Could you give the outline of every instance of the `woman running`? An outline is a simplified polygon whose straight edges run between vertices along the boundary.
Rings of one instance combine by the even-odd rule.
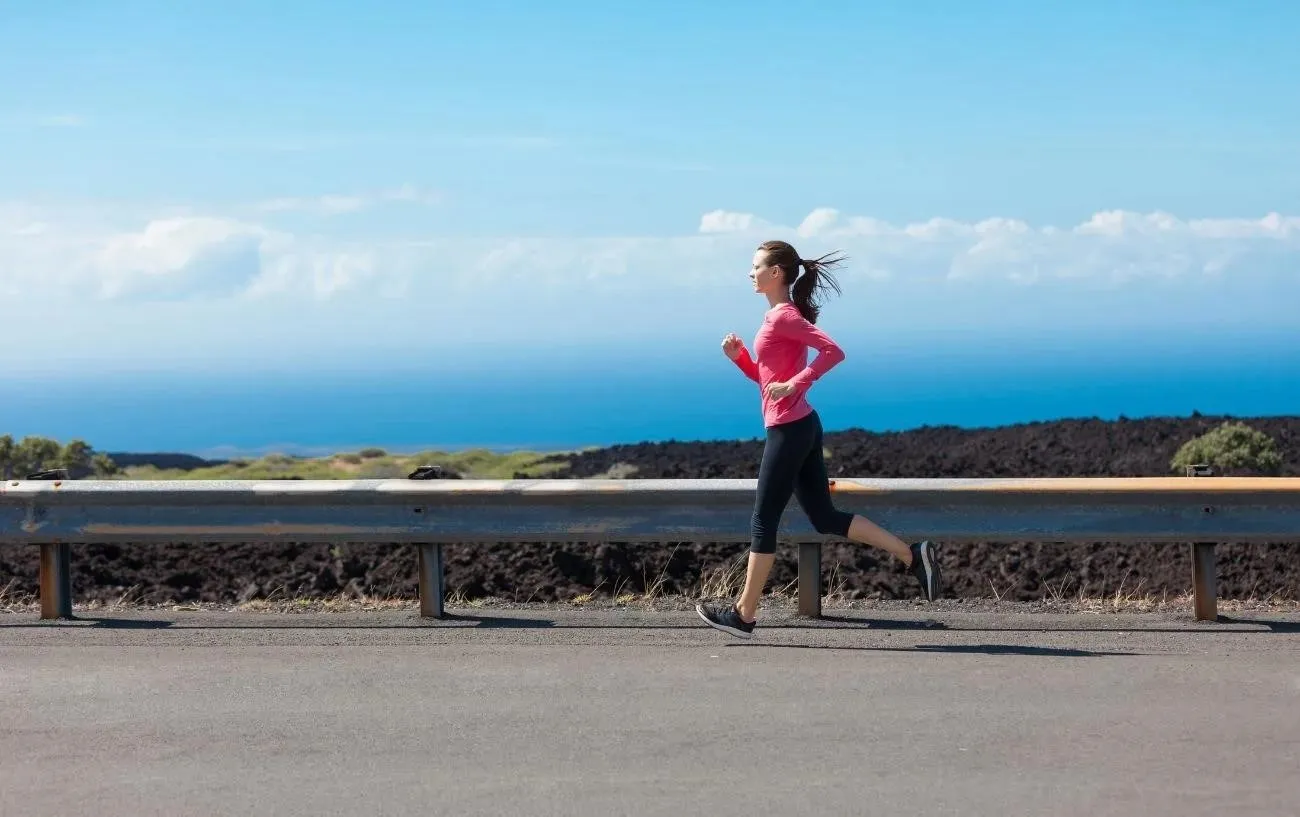
[[[814,326],[820,310],[814,296],[825,287],[841,292],[829,270],[844,260],[828,255],[816,260],[802,260],[790,243],[769,240],[755,251],[750,276],[756,292],[765,295],[770,305],[754,341],[755,361],[736,334],[727,334],[722,343],[723,352],[761,389],[762,411],[767,437],[759,472],[745,585],[739,601],[718,609],[698,603],[696,611],[708,625],[741,638],[751,638],[754,631],[760,597],[773,564],[779,523],[792,493],[817,531],[881,548],[902,560],[918,580],[927,601],[939,596],[940,572],[935,546],[926,541],[910,545],[861,516],[838,510],[832,501],[823,453],[823,427],[805,395],[813,383],[845,358],[842,350],[828,335]],[[807,348],[817,349],[817,357],[808,364]]]

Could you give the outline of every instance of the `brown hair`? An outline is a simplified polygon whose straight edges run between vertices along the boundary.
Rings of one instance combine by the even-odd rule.
[[[785,285],[792,286],[792,299],[802,316],[811,323],[815,323],[820,311],[820,303],[816,296],[820,290],[831,289],[837,294],[841,294],[840,286],[829,271],[843,263],[844,256],[831,253],[814,260],[801,259],[793,246],[784,241],[774,240],[763,243],[758,249],[767,253],[767,263],[780,267],[783,272]],[[804,270],[803,275],[795,279],[801,266]]]

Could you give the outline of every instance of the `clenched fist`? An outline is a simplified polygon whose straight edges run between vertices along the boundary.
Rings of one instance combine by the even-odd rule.
[[[793,394],[795,390],[795,386],[788,382],[775,382],[768,385],[767,390],[768,396],[774,399],[780,399]]]
[[[728,333],[725,337],[722,343],[722,349],[725,355],[730,359],[734,361],[738,358],[743,347],[743,343],[739,337],[733,333]]]

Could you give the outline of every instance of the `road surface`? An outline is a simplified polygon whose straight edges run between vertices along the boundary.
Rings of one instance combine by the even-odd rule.
[[[291,615],[195,612],[116,613],[56,624],[15,613],[0,617],[0,815],[564,815],[1004,815],[1278,815],[1294,813],[1300,791],[1300,616],[1257,614],[1258,620],[1195,625],[1184,615],[933,614],[930,622],[919,612],[849,614],[814,623],[778,616],[750,643],[704,629],[691,613],[492,611],[428,623],[409,611]]]

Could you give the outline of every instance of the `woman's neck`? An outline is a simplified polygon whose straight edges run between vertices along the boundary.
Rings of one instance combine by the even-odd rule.
[[[769,311],[781,305],[792,302],[788,292],[784,291],[775,293],[768,293],[767,297],[769,304]]]

